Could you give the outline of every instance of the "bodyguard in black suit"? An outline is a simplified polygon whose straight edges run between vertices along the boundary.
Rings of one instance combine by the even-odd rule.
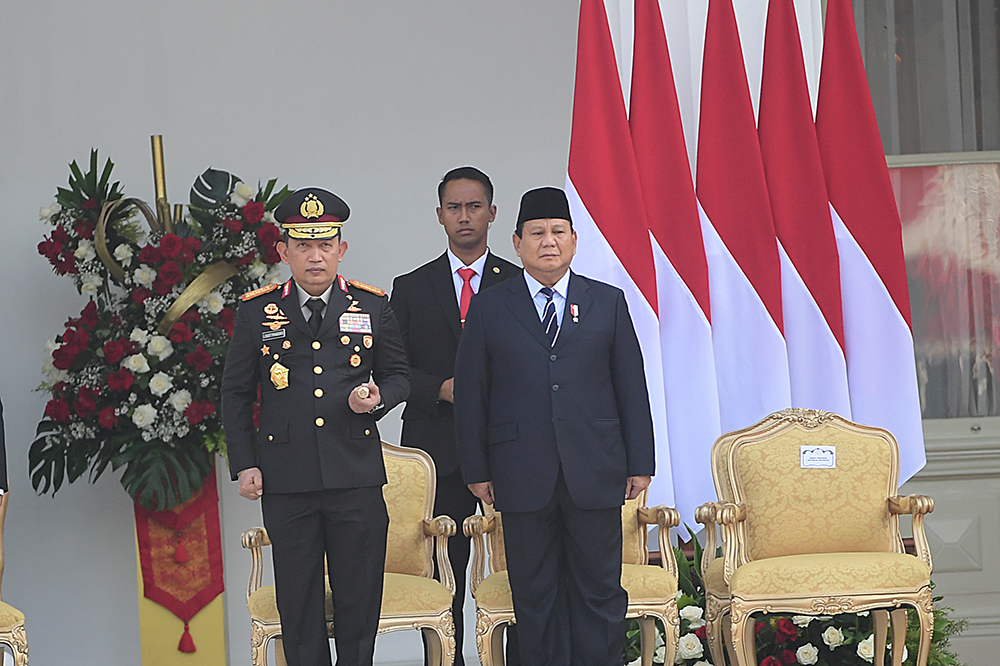
[[[470,309],[456,359],[455,417],[462,474],[474,493],[503,513],[506,554],[523,664],[529,665],[618,666],[622,661],[627,596],[621,585],[621,504],[647,487],[654,470],[653,430],[640,350],[622,291],[568,270],[577,245],[567,201],[562,189],[544,188],[524,194],[513,242],[525,269],[523,278],[510,280],[477,296]]]
[[[382,290],[340,276],[337,269],[347,249],[339,229],[350,213],[347,205],[334,194],[314,187],[292,193],[274,212],[284,231],[276,250],[291,269],[292,279],[282,285],[271,285],[242,296],[223,376],[223,417],[231,472],[242,496],[262,500],[263,520],[272,544],[277,606],[281,616],[284,651],[288,666],[320,666],[331,663],[324,607],[323,565],[326,558],[335,612],[335,637],[338,665],[371,664],[380,611],[388,518],[381,490],[386,478],[376,420],[408,396],[410,376],[397,322]],[[253,407],[260,389],[259,435],[254,436]]]
[[[492,204],[493,186],[487,175],[471,166],[449,170],[438,186],[439,206],[436,213],[448,239],[448,250],[436,259],[394,280],[391,303],[399,323],[411,368],[413,382],[403,415],[402,445],[423,449],[434,458],[437,474],[437,491],[433,515],[449,515],[459,526],[466,517],[476,512],[477,500],[465,484],[459,472],[453,413],[453,378],[456,354],[463,327],[463,300],[466,308],[473,295],[520,273],[520,268],[488,251],[487,232],[495,218],[496,206]],[[462,666],[463,611],[470,540],[458,535],[448,540],[449,556],[456,577],[456,591],[453,609],[456,633],[456,666]],[[508,666],[516,666],[516,639],[508,632]]]

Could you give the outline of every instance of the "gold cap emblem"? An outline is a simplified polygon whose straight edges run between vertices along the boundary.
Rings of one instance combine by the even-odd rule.
[[[317,219],[324,214],[324,208],[323,204],[315,194],[310,193],[304,199],[300,207],[300,215],[306,219]]]

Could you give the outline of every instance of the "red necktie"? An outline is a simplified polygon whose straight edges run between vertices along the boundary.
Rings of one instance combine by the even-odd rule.
[[[460,298],[460,311],[461,323],[464,328],[465,320],[472,297],[474,293],[471,284],[471,279],[476,273],[475,269],[467,268],[461,268],[457,271],[463,282]]]

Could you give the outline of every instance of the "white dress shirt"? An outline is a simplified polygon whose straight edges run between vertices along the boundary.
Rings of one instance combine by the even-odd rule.
[[[449,247],[447,252],[456,295],[456,302],[461,304],[461,293],[464,281],[457,271],[462,268],[470,268],[476,272],[469,281],[474,294],[478,294],[485,265],[489,250],[488,250],[471,264],[467,266],[455,255],[454,255]]]
[[[553,299],[555,306],[557,322],[561,328],[562,324],[571,271],[567,270],[560,280],[553,286]],[[523,274],[541,322],[547,302],[547,297],[540,292],[544,286],[534,278],[525,270]]]

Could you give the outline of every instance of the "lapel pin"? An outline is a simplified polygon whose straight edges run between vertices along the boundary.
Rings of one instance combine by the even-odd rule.
[[[579,319],[579,306],[576,304],[570,304],[570,312],[574,323],[578,323]]]

